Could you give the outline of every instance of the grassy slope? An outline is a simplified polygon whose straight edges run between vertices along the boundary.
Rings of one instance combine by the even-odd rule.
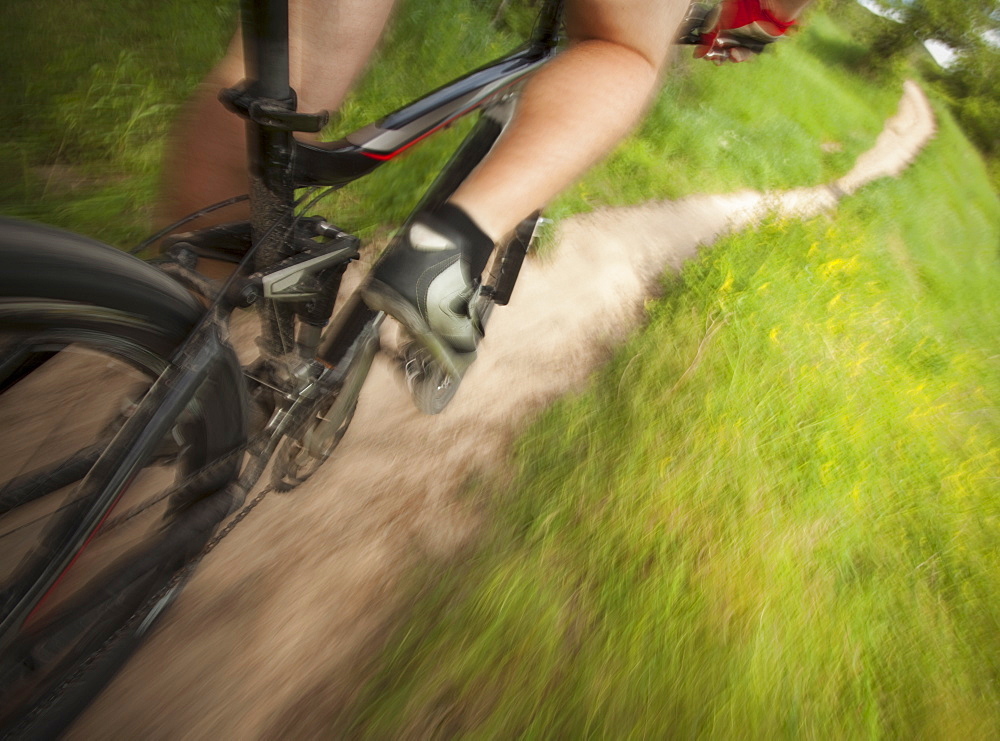
[[[945,114],[941,134],[903,180],[878,183],[842,205],[835,218],[775,223],[729,238],[665,285],[665,297],[650,306],[649,325],[596,376],[590,390],[547,411],[518,444],[512,485],[481,492],[491,520],[484,542],[461,564],[434,577],[360,708],[355,731],[378,738],[471,732],[475,737],[800,737],[989,737],[1000,733],[1000,619],[997,541],[1000,534],[1000,364],[997,353],[1000,206],[977,157]]]
[[[132,0],[110,3],[103,0],[79,0],[73,3],[8,0],[0,9],[0,24],[5,30],[4,44],[0,46],[0,91],[0,213],[51,223],[119,244],[127,244],[149,230],[150,205],[156,191],[163,141],[179,104],[220,55],[234,24],[232,3],[209,0],[180,0],[169,3],[148,3]]]
[[[358,707],[353,732],[377,738],[464,734],[480,737],[859,736],[986,737],[1000,732],[998,572],[1000,428],[1000,364],[997,360],[1000,209],[981,162],[941,109],[942,133],[902,180],[876,184],[843,204],[834,218],[775,223],[728,239],[665,285],[665,297],[650,306],[649,324],[594,380],[590,391],[550,409],[518,444],[513,484],[474,491],[490,514],[484,541],[446,572],[434,571]],[[700,179],[719,188],[816,182],[840,171],[869,141],[864,117],[883,119],[895,104],[898,87],[864,81],[852,73],[858,49],[822,16],[800,42],[753,69],[690,71],[669,87],[640,136],[556,206],[569,212],[629,191],[677,196]],[[810,83],[778,94],[764,112],[744,85],[763,87],[796,73]],[[817,156],[818,142],[840,142],[829,157]],[[788,159],[775,159],[774,138],[787,148]]]
[[[899,91],[893,85],[861,79],[843,62],[858,57],[862,49],[824,15],[814,13],[804,34],[750,64],[716,67],[691,59],[689,49],[678,50],[679,60],[645,122],[627,144],[556,205],[573,212],[593,203],[628,204],[651,198],[673,198],[696,192],[722,192],[742,188],[779,188],[823,182],[847,171],[858,154],[871,145],[885,118],[896,109]]]

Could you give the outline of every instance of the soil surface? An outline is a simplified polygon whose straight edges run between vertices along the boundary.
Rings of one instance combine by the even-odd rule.
[[[838,198],[877,178],[899,174],[935,133],[933,112],[918,85],[907,82],[898,113],[888,121],[875,146],[860,157],[850,173],[828,185],[767,194],[748,191],[606,210],[570,219],[560,225],[554,255],[525,265],[512,304],[495,312],[480,357],[451,406],[442,415],[427,418],[415,410],[402,383],[387,361],[378,360],[363,393],[357,415],[338,452],[311,480],[289,494],[272,493],[206,560],[160,628],[71,732],[71,739],[337,738],[336,711],[350,702],[363,668],[383,639],[414,573],[432,579],[433,569],[413,570],[414,565],[459,554],[477,533],[478,513],[456,496],[471,475],[501,476],[510,442],[537,411],[559,396],[580,387],[613,347],[639,326],[644,301],[654,293],[659,274],[676,268],[726,231],[741,229],[771,211],[807,216],[835,207]]]

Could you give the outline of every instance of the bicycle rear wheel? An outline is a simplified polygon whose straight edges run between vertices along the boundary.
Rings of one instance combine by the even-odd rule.
[[[93,514],[94,498],[81,495],[80,483],[201,316],[202,308],[182,289],[152,268],[104,245],[51,229],[2,220],[0,232],[0,370],[0,448],[5,452],[0,467],[0,640],[0,736],[50,737],[59,733],[88,704],[134,648],[178,590],[171,583],[187,561],[201,550],[228,507],[213,495],[235,476],[244,435],[241,373],[233,355],[224,358],[121,496],[81,539],[80,521]],[[68,546],[76,552],[55,579],[45,576],[57,554]],[[25,617],[23,606],[33,593],[44,593]]]

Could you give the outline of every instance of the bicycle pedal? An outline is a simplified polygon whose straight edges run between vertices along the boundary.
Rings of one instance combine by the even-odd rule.
[[[416,406],[421,412],[432,415],[442,412],[454,397],[461,382],[461,377],[456,377],[446,371],[420,343],[411,340],[401,346],[397,358],[407,387]]]

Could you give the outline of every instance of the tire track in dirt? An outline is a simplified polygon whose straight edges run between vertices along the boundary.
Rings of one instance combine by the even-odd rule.
[[[569,219],[560,228],[554,257],[525,265],[513,304],[495,313],[481,356],[449,410],[435,418],[418,414],[387,362],[378,361],[364,390],[356,417],[337,454],[308,482],[290,494],[274,494],[206,560],[163,625],[71,732],[74,739],[132,738],[163,739],[330,737],[329,716],[352,697],[361,663],[386,630],[412,567],[431,558],[457,555],[476,533],[477,515],[455,496],[469,476],[496,470],[512,439],[535,412],[580,385],[641,320],[643,305],[664,269],[675,269],[724,232],[741,229],[772,211],[803,217],[834,207],[838,198],[879,177],[899,175],[934,134],[934,117],[927,99],[915,83],[906,82],[901,104],[872,149],[860,156],[852,171],[832,184],[771,194],[752,192],[704,196],[598,212]]]

